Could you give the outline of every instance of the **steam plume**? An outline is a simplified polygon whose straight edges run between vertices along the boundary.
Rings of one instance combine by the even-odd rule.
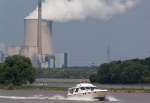
[[[119,13],[123,13],[127,11],[129,9],[135,7],[138,1],[139,0],[44,0],[42,4],[42,18],[48,20],[59,21],[59,22],[75,20],[80,20],[88,18],[104,19],[108,19],[112,17],[114,15]],[[36,19],[37,17],[37,7],[33,12],[26,17],[26,18],[31,19]]]

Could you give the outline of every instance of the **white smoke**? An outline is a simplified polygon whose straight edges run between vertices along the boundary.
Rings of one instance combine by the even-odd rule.
[[[44,0],[42,4],[42,18],[48,20],[59,21],[59,22],[75,20],[80,20],[88,18],[104,19],[108,19],[110,18],[114,15],[119,13],[123,13],[127,11],[127,10],[136,6],[138,2],[138,0]],[[29,19],[35,19],[38,17],[37,8],[34,11],[25,18]]]

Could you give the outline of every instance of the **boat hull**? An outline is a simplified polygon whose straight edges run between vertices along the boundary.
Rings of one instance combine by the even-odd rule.
[[[87,99],[85,98],[90,99],[95,99],[104,100],[106,95],[107,95],[107,91],[94,91],[92,92],[78,93],[76,94],[68,95],[68,97],[75,98],[82,98]]]

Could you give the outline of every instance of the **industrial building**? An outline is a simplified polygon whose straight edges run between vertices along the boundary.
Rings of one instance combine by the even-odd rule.
[[[66,53],[56,53],[58,54],[50,55],[49,54],[47,61],[48,59],[48,67],[51,68],[66,68],[68,65],[68,54]]]
[[[24,34],[25,36],[24,41],[24,45],[21,47],[17,47],[13,46],[9,47],[5,50],[3,45],[0,45],[0,61],[4,61],[4,60],[6,56],[21,55],[25,56],[30,58],[34,67],[39,68],[60,68],[67,67],[68,65],[68,54],[66,53],[55,53],[53,49],[52,40],[53,35],[52,34],[52,21],[42,20],[41,21],[41,39],[40,37],[41,49],[42,55],[38,53],[38,33],[38,19],[26,19],[25,17],[24,22]]]
[[[48,55],[46,56],[44,62],[40,62],[43,64],[41,64],[42,68],[48,68],[52,69],[59,68],[66,68],[68,65],[68,57],[67,53],[56,53],[58,54]]]
[[[0,43],[0,63],[4,62],[6,55],[6,48],[4,44],[2,43]]]
[[[55,63],[57,68],[61,68],[62,67],[66,68],[68,65],[68,54],[66,53],[59,53],[55,55],[55,61],[56,59]]]
[[[22,47],[8,47],[7,50],[7,55],[10,56],[18,54],[25,56],[30,58],[32,63],[34,67],[39,68],[58,68],[67,67],[68,65],[68,54],[66,53],[55,53],[53,49],[53,44],[52,42],[53,38],[52,27],[53,21],[42,19],[42,7],[41,0],[39,0],[38,3],[38,17],[33,19],[29,18],[25,18],[24,21],[24,42]],[[3,57],[1,52],[0,51],[0,56]]]
[[[52,21],[49,21],[41,19],[41,32],[40,41],[38,41],[38,19],[26,19],[25,17],[24,22],[24,28],[25,36],[24,45],[20,51],[21,55],[23,55],[30,58],[32,62],[33,66],[39,68],[39,67],[44,68],[58,68],[67,67],[68,65],[68,54],[66,53],[55,53],[53,49],[52,40],[53,37],[52,32]],[[39,54],[38,49],[39,49],[38,42],[40,42],[41,48],[40,46],[41,52],[43,54]],[[19,51],[19,48],[18,49]],[[17,50],[16,51],[17,53]]]
[[[68,63],[67,60],[67,53],[59,53],[61,54],[54,53],[52,42],[53,38],[52,27],[53,21],[42,19],[42,4],[41,0],[38,0],[38,14],[37,18],[32,19],[30,18],[25,18],[24,21],[25,39],[23,48],[21,50],[21,54],[25,56],[30,58],[34,67],[41,68],[58,68],[67,67]]]
[[[46,59],[44,59],[47,55],[51,55],[53,54],[52,43],[52,22],[50,21],[45,20],[41,20],[41,35],[40,39],[42,40],[38,41],[38,19],[26,19],[24,20],[25,26],[24,25],[25,35],[25,39],[23,48],[21,52],[21,54],[25,56],[30,58],[32,62],[35,67],[39,67],[39,60],[40,58],[40,63],[42,62],[46,62],[44,60]],[[38,47],[38,42],[40,42],[41,46],[40,48],[42,53],[43,54],[39,54],[38,51],[39,45]]]

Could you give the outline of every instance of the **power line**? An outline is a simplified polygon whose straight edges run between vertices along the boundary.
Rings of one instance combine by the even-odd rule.
[[[108,43],[106,52],[107,54],[107,62],[111,62],[110,51],[111,53],[110,48],[110,43],[109,45]]]

